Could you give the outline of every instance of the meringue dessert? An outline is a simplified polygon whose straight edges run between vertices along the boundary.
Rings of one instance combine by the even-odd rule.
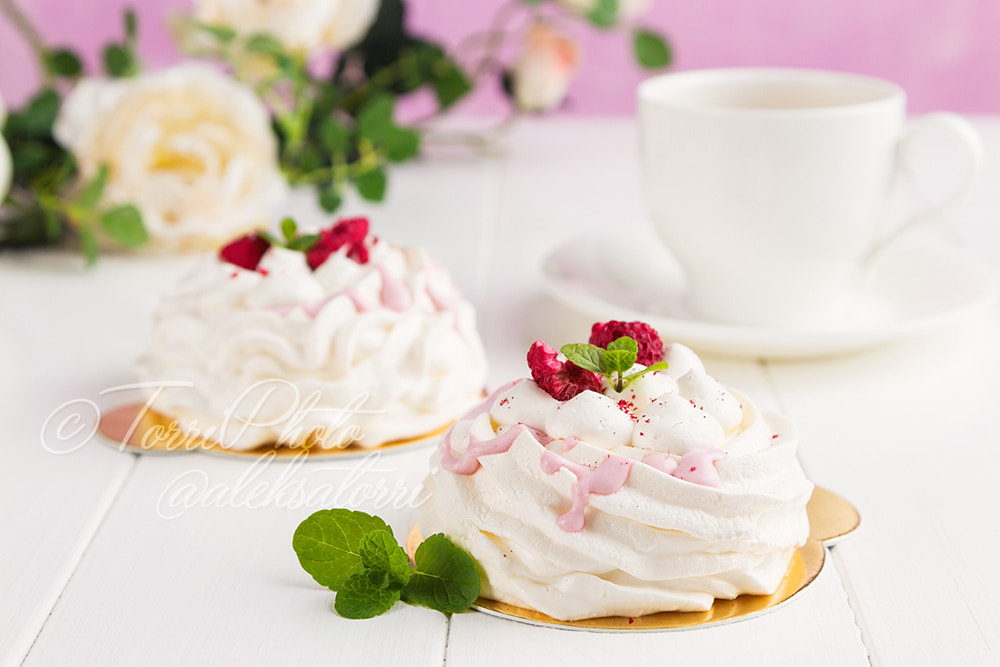
[[[609,616],[641,616],[659,611],[708,611],[716,598],[731,599],[743,594],[772,594],[779,586],[798,548],[810,535],[806,506],[813,490],[796,457],[797,433],[786,419],[760,413],[746,397],[711,378],[696,353],[677,343],[664,347],[655,330],[642,323],[609,322],[595,325],[590,344],[564,346],[565,361],[540,340],[527,353],[533,377],[508,383],[454,424],[444,437],[432,459],[419,526],[424,535],[441,532],[473,555],[483,574],[482,596],[567,621]]]
[[[367,218],[346,219],[316,235],[299,235],[290,219],[283,224],[284,242],[262,232],[242,237],[202,260],[158,306],[149,351],[139,360],[138,369],[152,411],[176,420],[179,430],[232,449],[243,450],[269,445],[340,448],[352,445],[369,448],[439,433],[484,395],[487,365],[472,306],[461,296],[445,268],[419,247],[398,247],[368,234]]]

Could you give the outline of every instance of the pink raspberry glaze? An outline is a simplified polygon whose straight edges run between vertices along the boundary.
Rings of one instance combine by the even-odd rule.
[[[727,457],[724,452],[715,448],[706,448],[688,451],[679,460],[675,469],[671,474],[678,479],[710,487],[718,488],[721,483],[720,475],[713,462]]]
[[[517,424],[501,435],[485,441],[481,441],[471,437],[466,451],[456,458],[452,453],[452,446],[451,441],[454,425],[450,427],[439,445],[442,467],[450,472],[457,474],[470,475],[476,472],[480,467],[479,456],[506,452],[519,434],[528,429],[523,424]],[[504,385],[498,389],[484,401],[465,414],[459,421],[473,420],[480,415],[488,412],[498,398],[521,380],[515,380]]]
[[[565,468],[578,478],[572,487],[572,506],[568,511],[557,518],[557,525],[567,532],[578,532],[583,529],[585,522],[584,512],[588,504],[590,494],[609,495],[621,490],[627,480],[634,460],[628,458],[612,454],[606,458],[595,468],[577,464],[549,450],[545,450],[542,455],[540,468],[547,474],[554,474],[561,468]]]

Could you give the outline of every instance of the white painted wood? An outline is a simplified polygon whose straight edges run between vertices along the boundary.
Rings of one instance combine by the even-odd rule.
[[[399,540],[405,538],[414,514],[408,504],[382,506],[367,497],[386,480],[413,493],[423,478],[429,453],[426,448],[368,459],[319,462],[257,464],[199,454],[176,457],[142,457],[79,566],[28,658],[27,665],[91,664],[95,665],[272,664],[307,665],[354,664],[440,665],[445,645],[446,621],[442,614],[401,604],[376,621],[346,621],[332,611],[334,594],[314,582],[300,567],[290,544],[297,524],[315,510],[337,505],[377,513],[390,522]]]
[[[453,617],[448,646],[448,665],[522,665],[527,666],[634,665],[638,666],[685,665],[709,666],[762,665],[777,667],[821,666],[842,667],[869,665],[868,660],[834,569],[826,567],[816,581],[785,606],[751,619],[717,626],[666,632],[634,633],[598,633],[541,628],[481,614],[464,614]]]
[[[149,297],[167,268],[160,260],[139,261],[110,258],[94,271],[85,271],[80,259],[56,252],[27,256],[3,256],[0,266],[0,404],[3,439],[0,481],[0,595],[0,664],[16,664],[27,652],[113,498],[134,461],[93,443],[60,455],[82,440],[59,442],[54,438],[56,425],[75,411],[90,425],[94,411],[80,402],[59,411],[59,419],[49,423],[47,452],[40,437],[45,420],[62,404],[79,399],[98,400],[101,390],[131,381],[130,362],[148,336]],[[75,425],[69,422],[63,432],[70,433]]]
[[[1000,399],[1000,308],[943,331],[855,355],[825,360],[773,363],[706,357],[706,365],[722,382],[743,389],[761,408],[785,410],[801,428],[801,457],[811,479],[854,501],[865,518],[861,531],[834,548],[822,577],[789,605],[765,616],[725,626],[670,633],[610,635],[535,628],[478,614],[458,615],[449,623],[438,613],[399,605],[379,620],[356,622],[341,620],[330,609],[334,597],[300,570],[289,544],[295,525],[319,506],[356,506],[385,515],[401,538],[416,517],[412,507],[380,507],[360,489],[380,483],[413,491],[425,474],[427,449],[382,456],[373,470],[355,461],[269,466],[205,456],[137,459],[92,443],[61,457],[42,449],[39,433],[47,414],[66,400],[85,398],[111,404],[99,391],[134,380],[130,364],[145,346],[154,299],[180,275],[192,258],[107,257],[90,273],[65,254],[0,256],[0,401],[5,439],[0,481],[0,664],[87,664],[356,664],[447,665],[495,664],[886,665],[995,664],[1000,658],[1000,580],[992,570],[1000,545],[991,516],[998,506],[999,438],[994,424]],[[536,337],[556,345],[586,337],[590,323],[541,295],[540,261],[573,234],[625,234],[643,224],[634,125],[624,120],[527,123],[515,131],[505,156],[496,158],[440,157],[392,171],[390,203],[376,208],[351,200],[343,214],[372,213],[375,232],[395,242],[424,244],[447,266],[476,305],[492,366],[490,386],[526,372],[524,353]],[[989,144],[988,173],[950,225],[952,233],[999,269],[1000,119],[977,119]],[[160,497],[198,479],[221,492],[243,484],[243,492],[192,507],[172,519]],[[298,482],[315,495],[312,505],[293,507],[280,495],[252,508],[242,501],[249,475],[272,491]],[[292,210],[306,224],[327,220],[300,193]]]

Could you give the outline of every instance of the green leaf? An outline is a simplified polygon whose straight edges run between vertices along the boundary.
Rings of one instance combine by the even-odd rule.
[[[332,184],[330,187],[324,188],[319,191],[318,201],[320,205],[327,213],[331,213],[338,209],[342,202],[342,196]]]
[[[348,577],[338,591],[334,603],[334,609],[340,616],[350,619],[363,619],[375,617],[389,610],[400,597],[400,586],[386,586],[386,571],[365,569]]]
[[[387,179],[385,171],[380,168],[376,168],[367,172],[356,178],[355,183],[357,189],[360,195],[366,200],[375,202],[382,201],[384,198],[387,186]]]
[[[563,346],[560,351],[568,360],[584,369],[603,374],[607,373],[603,360],[604,350],[597,346],[586,343],[571,343]]]
[[[453,543],[444,535],[439,533],[427,538],[418,548],[415,554],[415,568],[408,584],[403,588],[402,599],[410,603],[429,607],[443,613],[456,613],[468,610],[480,594],[480,575],[476,564],[471,556]]]
[[[343,154],[347,152],[350,146],[350,136],[346,127],[331,117],[326,117],[321,120],[318,128],[318,136],[320,143],[325,150],[332,154]]]
[[[607,28],[611,27],[617,22],[618,6],[618,0],[597,0],[594,5],[587,14],[587,17],[593,25],[602,28]]]
[[[665,67],[671,63],[672,55],[669,46],[661,35],[646,29],[635,29],[633,36],[634,51],[637,61],[644,67],[648,69],[657,69]]]
[[[663,361],[655,363],[640,371],[627,376],[625,378],[621,391],[628,387],[629,385],[640,377],[648,373],[667,369],[670,365],[666,362]]]
[[[236,30],[228,26],[222,25],[214,25],[197,22],[192,22],[196,28],[213,36],[219,42],[225,44],[232,42],[237,35]]]
[[[356,129],[360,135],[369,139],[374,143],[380,143],[395,127],[393,120],[394,98],[386,94],[374,96],[359,113],[356,120]]]
[[[141,213],[134,205],[126,204],[109,209],[101,214],[100,221],[102,228],[113,241],[122,246],[130,249],[139,247],[147,241],[148,236],[142,221]]]
[[[92,208],[96,207],[100,200],[106,184],[108,173],[108,168],[106,164],[102,163],[99,168],[98,173],[84,186],[76,200],[79,205],[85,208]]]
[[[421,136],[419,132],[413,130],[398,128],[394,128],[383,140],[381,145],[385,150],[389,160],[395,162],[401,162],[409,159],[416,155],[419,151],[421,143]]]
[[[95,234],[92,228],[86,224],[81,224],[78,229],[78,233],[80,244],[87,266],[92,266],[96,263],[99,253],[99,245]]]
[[[31,141],[22,143],[12,150],[12,162],[15,173],[32,173],[38,170],[43,169],[51,163],[52,157],[52,151],[48,145],[35,141]]]
[[[46,68],[50,74],[63,77],[72,78],[78,76],[82,71],[82,64],[78,56],[73,52],[67,49],[59,49],[45,53],[45,62]]]
[[[411,568],[406,552],[396,541],[392,534],[381,531],[372,531],[365,536],[360,543],[359,550],[360,557],[363,568],[367,570],[381,570],[387,572],[391,581],[397,584],[399,588],[407,584],[411,576]]]
[[[133,53],[127,48],[119,44],[110,44],[104,50],[103,55],[103,59],[105,70],[110,76],[118,78],[131,76],[137,72],[138,66]]]
[[[301,252],[307,252],[313,248],[321,237],[317,234],[299,235],[288,243],[288,248]]]
[[[445,58],[436,63],[433,70],[434,77],[432,82],[439,105],[443,108],[447,108],[469,93],[473,88],[472,83],[461,69],[453,62]]]
[[[39,92],[21,112],[9,116],[3,130],[7,136],[21,135],[33,138],[50,140],[53,125],[60,106],[60,97],[52,88],[46,88]],[[14,159],[18,158],[15,152]]]
[[[608,352],[616,351],[620,350],[632,355],[632,361],[625,370],[631,368],[639,354],[639,344],[630,336],[622,336],[610,342],[607,348]],[[619,369],[610,369],[614,371]]]
[[[271,245],[280,247],[282,244],[280,240],[272,234],[264,230],[259,230],[255,233],[266,241]]]
[[[270,34],[264,33],[260,33],[250,36],[246,43],[245,49],[250,52],[263,54],[278,58],[282,58],[287,55],[284,46],[277,38]]]
[[[297,229],[297,225],[294,219],[290,217],[285,217],[281,222],[281,231],[285,239],[286,243],[291,243],[295,238]]]
[[[336,592],[350,576],[361,570],[360,541],[370,532],[380,530],[391,534],[391,530],[382,519],[357,511],[337,508],[318,511],[312,514],[299,525],[293,536],[293,547],[303,568],[320,584]]]
[[[612,373],[616,372],[620,374],[625,372],[633,366],[635,361],[635,355],[626,350],[606,350],[603,355],[603,360],[606,367]]]

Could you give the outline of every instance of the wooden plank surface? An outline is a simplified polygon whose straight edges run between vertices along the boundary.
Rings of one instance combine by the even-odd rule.
[[[614,635],[535,628],[478,614],[458,615],[449,622],[436,612],[399,605],[379,620],[349,623],[331,612],[332,595],[300,571],[289,543],[294,526],[319,505],[359,507],[386,516],[401,537],[415,518],[413,506],[381,507],[365,494],[379,483],[414,490],[426,472],[427,449],[386,455],[366,469],[361,461],[268,466],[205,456],[135,458],[94,443],[60,456],[42,448],[40,426],[58,405],[81,397],[107,403],[100,391],[135,380],[130,366],[149,338],[149,317],[157,291],[168,288],[190,259],[107,257],[94,272],[81,271],[74,260],[58,254],[0,259],[0,366],[6,454],[0,480],[0,561],[14,565],[0,569],[0,664],[89,664],[448,664],[602,664],[881,665],[994,664],[1000,654],[1000,616],[992,603],[1000,589],[991,565],[1000,544],[988,518],[998,505],[996,404],[1000,396],[1000,311],[906,342],[836,359],[773,363],[706,357],[706,365],[722,382],[743,389],[762,408],[786,411],[801,428],[801,457],[810,478],[852,500],[865,518],[861,531],[835,548],[821,577],[786,608],[737,624],[675,633]],[[390,203],[351,209],[372,212],[375,232],[397,243],[422,243],[445,263],[479,308],[479,322],[491,359],[491,386],[525,372],[524,352],[536,337],[556,345],[585,337],[590,322],[542,295],[540,261],[568,238],[630,231],[644,225],[638,183],[634,127],[630,121],[530,122],[517,130],[504,157],[485,159],[448,156],[394,170]],[[995,165],[959,214],[953,234],[998,266],[996,171]],[[314,507],[272,500],[252,508],[231,493],[250,475],[274,490],[291,480],[316,490]],[[1000,160],[1000,123],[981,120],[995,164]],[[300,193],[295,209],[307,224],[325,220]],[[196,498],[191,508],[168,502]]]

